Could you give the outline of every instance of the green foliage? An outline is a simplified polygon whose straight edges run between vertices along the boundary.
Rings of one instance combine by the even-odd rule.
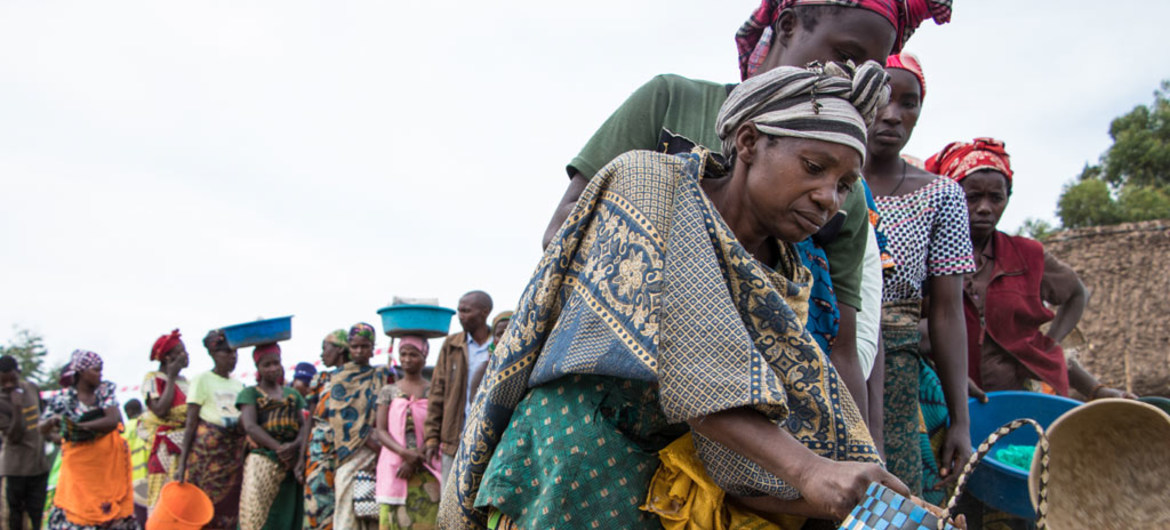
[[[1123,188],[1117,201],[1121,211],[1125,212],[1127,221],[1142,221],[1160,219],[1170,219],[1170,193],[1166,192],[1168,188],[1160,188],[1145,186],[1140,187],[1131,185]]]
[[[1114,224],[1122,222],[1123,216],[1119,206],[1112,196],[1108,186],[1105,181],[1092,178],[1066,185],[1058,201],[1057,213],[1061,220],[1064,227],[1072,229],[1093,226]]]
[[[1023,236],[1042,241],[1046,239],[1059,230],[1059,227],[1054,226],[1047,220],[1036,218],[1026,218],[1016,233],[1017,236]]]
[[[50,380],[51,374],[44,364],[48,353],[43,344],[43,338],[38,334],[30,330],[14,326],[15,336],[6,346],[0,346],[0,355],[11,355],[18,361],[22,375],[26,379],[35,383],[43,389],[47,387],[56,388],[57,382],[55,377]]]
[[[1170,85],[1170,81],[1163,81],[1152,104],[1139,106],[1112,121],[1109,131],[1114,143],[1101,157],[1099,165],[1086,165],[1074,183],[1066,185],[1058,202],[1057,212],[1064,226],[1071,228],[1170,218]]]
[[[1128,113],[1113,120],[1110,127],[1110,135],[1114,142],[1104,155],[1102,161],[1104,171],[1102,177],[1105,181],[1118,188],[1129,185],[1159,187],[1170,185],[1170,102],[1167,98],[1167,91],[1170,87],[1170,81],[1163,81],[1160,90],[1155,92],[1155,100],[1150,106],[1138,106]]]

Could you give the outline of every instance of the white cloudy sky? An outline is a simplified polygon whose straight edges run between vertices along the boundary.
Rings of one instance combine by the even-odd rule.
[[[501,307],[513,305],[537,260],[540,234],[566,182],[563,167],[611,111],[651,75],[668,72],[724,82],[738,80],[733,34],[757,2],[679,0],[544,2],[498,2],[0,2],[0,280],[0,339],[18,325],[43,333],[53,361],[64,360],[73,348],[91,348],[107,358],[106,377],[126,386],[140,381],[154,337],[180,326],[193,352],[191,373],[211,367],[197,341],[207,329],[258,318],[294,314],[294,339],[285,345],[285,363],[316,358],[324,332],[363,320],[377,323],[375,311],[395,295],[436,297],[449,306],[467,289],[486,289]],[[1029,216],[1052,218],[1059,188],[1108,145],[1108,120],[1150,98],[1160,79],[1170,77],[1165,31],[1170,3],[1151,0],[1126,2],[958,0],[951,25],[922,27],[908,46],[925,64],[929,96],[908,152],[925,157],[951,140],[991,135],[1006,139],[1017,169],[1016,195],[1005,218],[1010,229]],[[237,372],[251,370],[250,356],[243,352]]]

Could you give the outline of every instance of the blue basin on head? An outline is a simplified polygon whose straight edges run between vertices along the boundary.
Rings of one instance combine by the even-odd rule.
[[[406,335],[417,335],[429,338],[438,338],[448,335],[451,319],[456,310],[432,305],[410,304],[401,304],[381,308],[377,312],[382,318],[384,333],[392,337],[398,337]]]
[[[233,325],[221,328],[230,347],[235,348],[241,348],[291,339],[291,321],[292,315]]]
[[[971,475],[967,489],[979,500],[991,507],[1020,517],[1031,519],[1036,517],[1029,495],[1028,482],[1028,472],[1000,462],[994,458],[996,450],[1011,445],[1034,445],[1039,441],[1035,429],[1021,428],[1000,439]],[[1033,392],[1019,391],[987,392],[989,400],[985,405],[973,398],[969,399],[970,433],[972,442],[976,447],[998,428],[1016,419],[1025,418],[1033,419],[1045,428],[1067,411],[1079,406],[1081,402],[1068,398]]]

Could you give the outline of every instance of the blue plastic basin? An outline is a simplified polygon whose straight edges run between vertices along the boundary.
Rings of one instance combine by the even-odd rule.
[[[971,475],[967,489],[982,502],[994,508],[1020,517],[1032,519],[1036,517],[1029,495],[1027,472],[1000,462],[994,458],[996,451],[1009,445],[1034,445],[1039,441],[1035,430],[1024,427],[999,440]],[[969,400],[971,442],[977,446],[999,427],[1019,418],[1031,418],[1045,428],[1064,413],[1078,406],[1081,402],[1067,398],[1034,392],[1016,391],[987,392],[989,400],[985,405],[973,398]]]
[[[233,325],[221,328],[230,347],[235,348],[241,348],[291,339],[291,321],[292,315],[288,316]]]
[[[455,314],[455,310],[438,306],[428,305],[405,304],[389,306],[380,309],[376,312],[381,316],[385,334],[395,338],[406,335],[417,335],[429,338],[438,338],[447,335],[450,327],[451,318]]]

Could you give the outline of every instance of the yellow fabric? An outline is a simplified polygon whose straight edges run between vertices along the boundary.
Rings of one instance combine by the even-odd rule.
[[[651,482],[647,500],[641,509],[658,515],[665,530],[800,530],[806,518],[794,516],[780,525],[767,520],[724,501],[725,493],[707,474],[696,452],[692,435],[688,433],[673,442],[659,452],[660,465]]]
[[[139,437],[137,427],[139,419],[137,418],[125,420],[125,429],[122,435],[128,446],[130,453],[130,457],[132,468],[132,477],[135,482],[146,479],[146,464],[148,453],[148,448],[145,440]]]

